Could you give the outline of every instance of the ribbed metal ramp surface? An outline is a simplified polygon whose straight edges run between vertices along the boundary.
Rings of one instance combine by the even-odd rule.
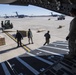
[[[0,75],[76,75],[75,73],[76,69],[76,59],[68,60],[69,59],[64,59],[63,55],[67,53],[69,51],[68,48],[67,42],[59,41],[55,41],[57,42],[54,42],[51,44],[44,46],[41,47],[35,50],[33,50],[30,52],[26,52],[26,53],[22,55],[6,61],[1,63],[0,64]]]

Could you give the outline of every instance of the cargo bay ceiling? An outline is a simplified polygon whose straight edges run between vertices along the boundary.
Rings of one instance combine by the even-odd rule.
[[[67,15],[69,15],[69,10],[70,12],[71,8],[76,8],[76,0],[0,0],[0,4],[5,4],[14,5],[25,6],[32,5],[44,8],[50,10],[61,13]]]

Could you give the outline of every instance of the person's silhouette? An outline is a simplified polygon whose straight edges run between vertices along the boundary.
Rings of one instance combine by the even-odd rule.
[[[23,39],[23,38],[20,32],[19,33],[18,29],[15,37],[17,40],[17,47],[21,46],[21,39]]]
[[[50,35],[48,30],[46,34],[45,32],[44,38],[45,36],[45,41],[44,45],[49,44],[50,40]]]
[[[66,40],[68,40],[69,50],[69,54],[68,54],[63,57],[70,58],[74,58],[76,55],[76,9],[72,8],[70,12],[70,14],[73,18],[74,17],[70,23],[69,33],[67,37],[66,36]]]

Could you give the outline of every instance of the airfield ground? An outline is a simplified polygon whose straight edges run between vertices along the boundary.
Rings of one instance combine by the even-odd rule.
[[[13,27],[15,28],[11,29],[7,29],[6,31],[13,31],[8,33],[12,34],[10,35],[16,34],[16,30],[24,30],[26,31],[30,28],[31,29],[33,34],[33,38],[34,44],[28,44],[28,38],[26,37],[23,38],[22,43],[26,45],[32,50],[34,50],[42,46],[43,46],[43,45],[45,41],[44,35],[49,29],[51,37],[50,42],[51,43],[57,41],[65,41],[65,39],[69,31],[69,25],[72,18],[67,16],[66,15],[65,20],[57,20],[57,17],[32,17],[18,18],[7,18],[8,21],[9,20],[13,23]],[[4,61],[20,55],[26,52],[20,47],[21,48],[16,48],[17,45],[16,42],[15,42],[8,36],[0,30],[0,35],[4,36],[5,38],[5,40],[6,44],[2,46],[0,46],[0,62],[3,62]],[[2,18],[0,18],[0,21],[4,20],[2,21],[7,20],[3,18]],[[61,27],[63,28],[58,29],[59,25],[63,26]],[[47,19],[51,18],[50,19],[50,20]],[[36,31],[41,31],[39,32]],[[14,50],[11,50],[12,49]]]

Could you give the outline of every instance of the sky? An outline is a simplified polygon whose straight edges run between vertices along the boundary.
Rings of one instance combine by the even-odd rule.
[[[21,14],[32,16],[30,15],[51,15],[51,13],[52,11],[39,7],[30,5],[28,6],[22,6],[12,5],[4,4],[6,5],[0,4],[0,16],[5,16],[5,14],[9,16],[14,15],[16,15],[15,11],[16,12],[17,10],[18,14],[22,15]],[[55,14],[56,14],[56,13],[55,12]]]

